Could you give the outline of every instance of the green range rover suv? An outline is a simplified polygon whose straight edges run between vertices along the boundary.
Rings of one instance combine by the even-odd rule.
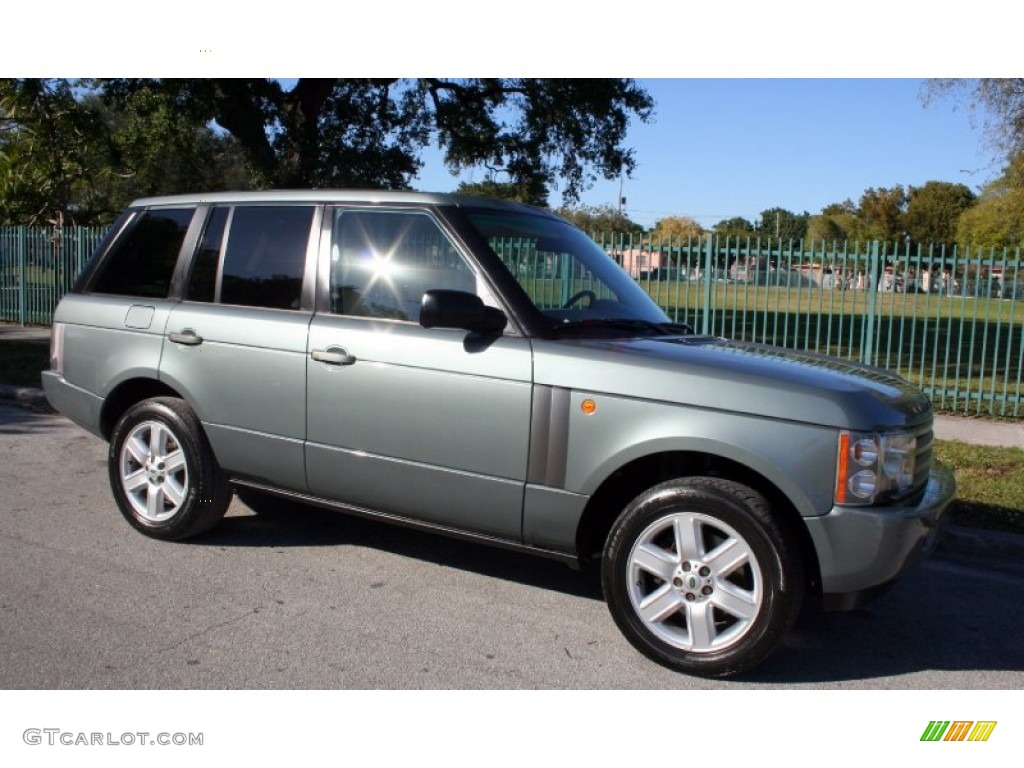
[[[753,668],[777,646],[808,597],[838,609],[860,605],[928,552],[955,491],[951,474],[932,461],[932,411],[923,393],[889,372],[835,359],[699,335],[669,320],[644,291],[584,234],[551,213],[507,202],[414,193],[339,191],[270,191],[139,199],[119,218],[56,313],[46,391],[54,407],[109,443],[109,474],[114,497],[126,520],[149,537],[173,540],[199,535],[220,521],[236,489],[247,500],[289,498],[578,563],[598,562],[611,615],[630,642],[654,661],[687,673],[721,677]]]

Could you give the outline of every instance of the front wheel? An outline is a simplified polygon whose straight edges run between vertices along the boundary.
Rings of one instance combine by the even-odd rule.
[[[179,398],[161,397],[140,402],[125,412],[117,424],[111,437],[108,461],[111,488],[121,512],[136,529],[153,538],[178,541],[204,532],[221,520],[231,500],[231,490],[213,455],[198,419],[188,406]]]
[[[629,641],[652,660],[681,672],[708,677],[722,677],[742,673],[762,662],[777,646],[799,613],[803,592],[802,564],[795,540],[774,516],[766,498],[748,487],[722,478],[692,477],[669,481],[647,490],[627,506],[609,533],[602,563],[603,588],[612,616]]]

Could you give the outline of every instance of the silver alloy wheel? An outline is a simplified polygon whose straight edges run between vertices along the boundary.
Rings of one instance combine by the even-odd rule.
[[[764,589],[762,570],[749,543],[733,528],[715,517],[693,512],[679,512],[663,516],[647,527],[635,541],[628,557],[628,593],[633,609],[646,628],[662,641],[680,650],[698,653],[720,651],[737,643],[752,627],[762,608]]]
[[[148,420],[136,424],[124,441],[120,456],[120,474],[121,484],[126,496],[139,518],[149,523],[163,523],[178,513],[187,496],[189,485],[188,471],[185,456],[178,438],[163,422]]]

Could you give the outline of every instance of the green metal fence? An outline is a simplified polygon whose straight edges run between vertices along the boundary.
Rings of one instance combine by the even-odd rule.
[[[689,322],[699,332],[829,354],[895,370],[928,392],[939,411],[1017,417],[1024,415],[1024,275],[1020,250],[965,250],[880,243],[824,243],[707,237],[661,241],[640,235],[596,236],[595,240],[637,280],[674,320]],[[58,300],[69,288],[105,232],[104,228],[54,228],[0,227],[0,320],[25,324],[48,324]]]
[[[23,324],[49,324],[58,300],[68,291],[90,255],[107,231],[104,227],[47,228],[41,227],[0,227],[0,320]]]

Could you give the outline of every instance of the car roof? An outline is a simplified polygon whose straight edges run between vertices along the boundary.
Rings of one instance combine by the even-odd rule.
[[[446,205],[464,207],[487,208],[528,213],[554,215],[547,211],[515,202],[493,198],[466,196],[444,193],[384,190],[343,190],[339,189],[307,190],[285,190],[233,191],[186,194],[140,198],[131,203],[130,208],[141,208],[209,204],[264,203],[346,203]]]

